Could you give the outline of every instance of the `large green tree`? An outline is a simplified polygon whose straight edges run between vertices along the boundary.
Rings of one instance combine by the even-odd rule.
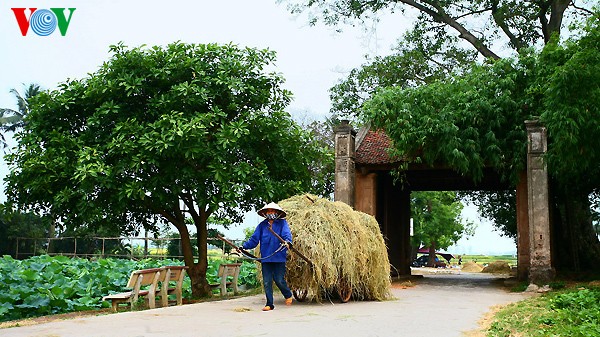
[[[592,225],[594,208],[589,197],[596,195],[600,187],[600,153],[597,140],[600,136],[600,25],[597,16],[590,21],[581,38],[573,39],[562,45],[549,43],[542,53],[523,53],[518,59],[506,59],[482,65],[475,65],[467,74],[416,88],[389,88],[382,90],[365,104],[366,117],[377,127],[383,127],[394,142],[397,156],[430,164],[445,163],[460,173],[479,179],[484,167],[493,167],[508,181],[516,183],[525,165],[526,135],[523,121],[538,118],[547,127],[549,138],[548,152],[546,158],[550,174],[552,218],[555,237],[565,239],[554,245],[557,268],[591,270],[600,262],[600,244]]]
[[[239,222],[246,211],[259,207],[266,201],[279,200],[310,189],[312,176],[309,167],[322,156],[322,149],[283,111],[290,101],[290,93],[282,88],[283,77],[267,71],[275,60],[275,52],[228,45],[172,43],[165,47],[141,47],[129,49],[122,45],[111,46],[112,57],[96,71],[84,79],[66,81],[57,90],[40,94],[33,102],[23,131],[18,135],[19,151],[7,157],[11,168],[6,191],[9,200],[24,208],[54,215],[60,224],[74,228],[104,226],[116,228],[124,233],[139,232],[141,228],[154,229],[158,221],[173,225],[180,234],[185,263],[192,281],[192,292],[195,297],[211,294],[206,280],[207,262],[207,220],[209,216]],[[196,230],[199,259],[194,261],[189,231],[185,221],[190,217]]]
[[[403,20],[402,14],[416,14],[412,29],[404,35],[393,55],[378,58],[351,72],[350,76],[332,89],[333,113],[360,115],[365,100],[384,87],[407,88],[432,84],[429,95],[415,97],[401,108],[405,110],[419,105],[418,99],[437,99],[444,103],[447,97],[464,91],[455,86],[455,90],[440,87],[434,82],[441,78],[459,75],[470,68],[470,60],[476,53],[481,61],[487,61],[529,53],[532,49],[555,44],[566,36],[571,24],[581,22],[586,16],[598,21],[592,8],[597,1],[548,0],[544,1],[484,0],[471,1],[407,0],[370,1],[366,0],[320,0],[307,2],[286,0],[292,12],[308,12],[311,22],[323,21],[327,24],[349,23],[354,24],[393,12],[399,20]],[[491,104],[482,104],[480,97],[473,96],[473,102],[467,101],[453,107],[457,113],[465,109],[465,117],[458,129],[452,116],[447,120],[449,109],[439,106],[442,116],[429,119],[430,115],[419,117],[422,108],[417,108],[411,113],[413,126],[421,121],[431,133],[417,131],[412,135],[401,136],[398,131],[398,140],[405,144],[408,138],[421,145],[426,137],[438,137],[464,133],[465,143],[460,138],[451,138],[438,149],[430,147],[425,156],[441,159],[440,152],[446,151],[458,170],[477,179],[481,176],[481,160],[491,160],[487,165],[500,165],[496,168],[508,179],[514,180],[524,165],[524,154],[510,151],[524,151],[524,118],[549,115],[533,109],[533,103],[550,107],[546,101],[532,100],[525,102],[505,100],[505,106],[489,112]],[[587,246],[598,252],[597,240],[591,227],[590,202],[598,193],[597,187],[592,187],[592,199],[583,191],[575,192],[575,185],[560,182],[565,176],[555,173],[553,177],[553,218],[556,237],[570,237],[568,241],[556,247],[561,251],[556,256],[560,267],[580,269],[579,256]],[[582,169],[599,163],[590,157],[573,158],[582,152],[578,147],[589,141],[580,131],[585,130],[593,138],[595,122],[585,126],[579,122],[590,114],[577,103],[567,108],[575,100],[557,96],[560,104],[554,105],[570,112],[561,120],[565,127],[550,134],[552,145],[563,143],[573,151],[559,151],[566,156],[562,159],[550,152],[548,158],[551,167],[572,166],[576,163],[585,162],[578,170],[569,172],[571,178],[588,176]],[[515,198],[514,191],[481,193],[475,196],[481,212],[492,216],[505,234],[515,230],[514,212],[500,212],[493,208]],[[539,87],[525,83],[510,70],[506,75],[500,69],[507,64],[502,62],[498,72],[490,74],[501,79],[483,79],[476,85],[498,88],[507,85],[500,83],[503,79],[516,82],[511,89],[513,94],[525,89],[535,92],[546,87],[546,77],[540,76]],[[589,68],[571,67],[570,81],[577,80],[578,72],[590,79]],[[583,90],[586,104],[594,99],[593,86]],[[548,62],[541,68],[550,71],[561,62]],[[387,126],[395,127],[401,122],[390,117]],[[475,105],[482,106],[481,114],[472,114]],[[508,110],[510,104],[513,108],[530,107],[520,112]],[[512,94],[504,91],[499,98],[506,98]],[[495,100],[494,93],[488,92],[485,96]],[[564,84],[556,93],[566,93]],[[561,114],[554,114],[556,123],[561,119]],[[392,100],[393,93],[381,93]],[[434,93],[437,87],[445,93]],[[591,186],[580,180],[580,186]],[[555,80],[563,74],[558,70]],[[489,125],[482,125],[482,120],[487,120]],[[541,119],[548,124],[552,119]],[[588,260],[587,267],[595,263]],[[503,78],[509,74],[515,78]]]

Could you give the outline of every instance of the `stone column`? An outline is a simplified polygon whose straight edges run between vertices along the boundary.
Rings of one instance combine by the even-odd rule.
[[[528,137],[527,172],[529,234],[530,252],[529,282],[541,285],[547,284],[554,278],[555,273],[552,267],[550,237],[549,205],[548,182],[548,178],[547,167],[543,160],[543,156],[547,150],[547,137],[546,128],[539,123],[539,121],[525,121]]]
[[[349,120],[343,120],[340,125],[334,127],[335,139],[335,179],[334,200],[343,202],[354,208],[355,180],[355,140],[356,132],[349,123]]]
[[[516,187],[516,200],[517,222],[517,254],[518,258],[517,265],[517,278],[521,281],[527,281],[529,277],[530,257],[530,235],[528,205],[528,190],[527,171],[523,170],[519,175],[519,181]]]

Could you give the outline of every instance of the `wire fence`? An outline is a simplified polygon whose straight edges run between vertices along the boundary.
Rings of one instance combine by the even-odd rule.
[[[39,238],[16,237],[8,239],[13,241],[14,255],[11,253],[15,259],[24,259],[32,256],[41,255],[80,257],[91,258],[103,258],[110,257],[136,259],[154,258],[163,259],[182,259],[181,238],[124,237],[73,237]],[[233,249],[224,242],[215,238],[208,238],[208,245],[209,255],[229,255]],[[194,258],[198,258],[196,245],[192,242],[192,247],[194,251]],[[239,246],[243,240],[229,240]]]

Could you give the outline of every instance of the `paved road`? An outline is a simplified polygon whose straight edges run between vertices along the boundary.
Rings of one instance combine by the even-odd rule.
[[[492,306],[522,300],[526,295],[506,292],[498,287],[497,278],[491,275],[464,273],[460,275],[427,275],[417,282],[417,286],[405,289],[393,288],[394,300],[380,302],[318,303],[295,303],[289,307],[284,306],[282,298],[276,299],[276,310],[269,312],[261,312],[264,301],[263,295],[259,295],[235,299],[148,310],[74,319],[0,330],[0,337],[33,336],[38,337],[123,336],[142,337],[168,336],[237,337],[278,335],[288,337],[328,336],[361,337],[373,336],[442,337],[462,336],[462,332],[477,328],[477,322]]]

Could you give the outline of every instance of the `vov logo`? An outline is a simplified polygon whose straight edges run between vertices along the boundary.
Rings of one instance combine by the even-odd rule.
[[[53,33],[56,29],[58,27],[62,36],[66,35],[69,26],[74,12],[77,8],[69,8],[68,19],[65,14],[66,8],[55,8],[45,9],[29,8],[30,13],[28,18],[25,13],[26,8],[11,8],[14,13],[18,25],[23,36],[27,36],[29,28],[36,34],[40,36],[47,36]]]

